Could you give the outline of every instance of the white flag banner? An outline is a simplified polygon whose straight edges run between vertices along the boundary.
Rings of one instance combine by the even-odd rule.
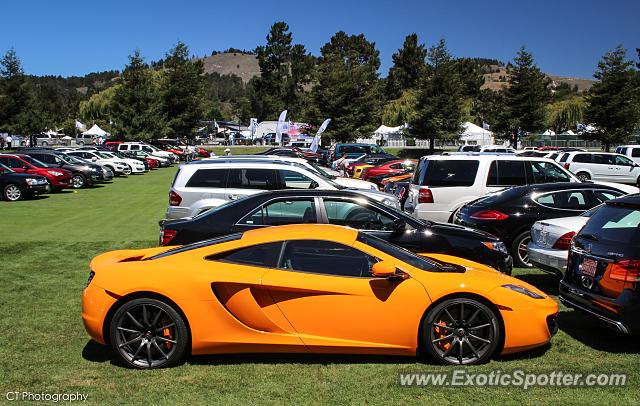
[[[86,126],[78,120],[76,118],[75,123],[75,128],[82,131],[86,131]]]
[[[275,140],[276,144],[280,144],[281,142],[282,137],[281,137],[285,124],[286,117],[287,113],[287,110],[285,110],[281,112],[277,122]]]
[[[257,118],[250,118],[250,123],[249,127],[251,134],[252,139],[255,135],[257,128]]]
[[[316,153],[320,144],[320,142],[321,134],[325,131],[331,120],[330,117],[323,122],[318,131],[314,137],[310,147],[310,150],[315,153]]]

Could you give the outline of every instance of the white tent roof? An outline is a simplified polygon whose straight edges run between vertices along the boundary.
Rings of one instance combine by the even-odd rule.
[[[403,125],[395,127],[390,127],[383,125],[379,126],[374,132],[374,134],[379,135],[394,134],[401,133],[402,129],[406,126]]]
[[[96,124],[94,124],[90,129],[82,133],[84,135],[101,136],[105,136],[109,135],[109,133],[103,130]]]
[[[575,135],[575,133],[571,130],[570,129],[566,131],[562,134],[567,135]]]
[[[549,129],[545,131],[542,135],[555,135],[555,132],[551,130],[549,130]]]
[[[476,141],[477,145],[486,144],[492,144],[493,133],[492,132],[470,122],[466,122],[461,125],[465,129],[461,135],[461,140],[466,142],[471,141]]]

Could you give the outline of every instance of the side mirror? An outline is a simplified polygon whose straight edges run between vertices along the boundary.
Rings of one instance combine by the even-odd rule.
[[[400,219],[395,219],[392,224],[392,232],[395,234],[399,234],[404,232],[406,228],[406,223],[404,220]]]
[[[91,159],[92,162],[97,162],[97,158],[94,157],[92,158]]]
[[[385,278],[390,277],[396,274],[396,267],[392,262],[388,261],[381,261],[374,264],[371,269],[371,272],[374,277],[378,277]]]

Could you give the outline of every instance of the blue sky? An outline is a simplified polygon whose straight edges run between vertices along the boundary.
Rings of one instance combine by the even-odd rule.
[[[320,48],[338,29],[353,34],[363,33],[379,48],[382,63],[381,74],[385,77],[391,62],[391,56],[401,45],[406,35],[416,31],[421,42],[431,45],[444,36],[453,55],[489,57],[506,61],[512,59],[521,45],[526,45],[546,73],[591,78],[599,58],[620,43],[628,49],[630,58],[637,60],[636,48],[640,46],[640,0],[580,1],[576,0],[496,1],[341,0],[291,1],[248,0],[206,1],[134,1],[21,0],[2,2],[0,25],[0,54],[13,46],[21,59],[26,72],[31,74],[80,75],[95,71],[123,68],[131,51],[139,48],[148,61],[158,59],[179,40],[186,42],[195,55],[205,55],[231,47],[249,49],[264,43],[270,24],[283,19],[289,24],[295,41],[304,44],[311,53],[318,55]]]

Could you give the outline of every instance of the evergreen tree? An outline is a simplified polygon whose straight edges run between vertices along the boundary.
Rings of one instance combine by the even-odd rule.
[[[632,62],[626,59],[626,51],[621,45],[614,50],[606,53],[600,61],[594,76],[598,81],[591,88],[587,96],[587,107],[585,113],[587,122],[596,126],[597,130],[591,133],[584,134],[585,138],[599,140],[604,144],[605,150],[609,152],[610,144],[624,141],[633,131],[640,120],[640,110],[638,106],[640,99],[638,95],[637,78],[637,73],[632,67]]]
[[[321,56],[317,70],[317,84],[312,91],[312,97],[314,109],[314,121],[318,122],[324,118],[332,118],[331,125],[325,134],[342,142],[368,136],[372,133],[380,117],[381,88],[377,70],[380,66],[379,51],[375,48],[375,44],[367,40],[363,34],[350,36],[340,30],[321,49]]]
[[[282,110],[300,111],[301,107],[300,98],[304,90],[304,86],[310,82],[310,77],[314,64],[314,58],[307,53],[303,45],[292,45],[292,35],[289,31],[289,26],[284,22],[277,22],[272,25],[269,33],[266,38],[266,45],[257,47],[256,52],[261,72],[261,76],[254,81],[254,88],[251,94],[251,105],[259,120],[270,119],[275,119]]]
[[[138,49],[129,58],[129,63],[125,68],[122,75],[121,85],[117,88],[113,100],[113,118],[121,135],[129,139],[138,140],[146,140],[152,138],[163,126],[163,118],[160,113],[159,93],[152,76],[153,74],[141,55]]]
[[[435,140],[446,140],[457,139],[462,131],[461,123],[463,116],[463,86],[455,62],[448,51],[444,39],[441,39],[437,45],[430,48],[428,54],[427,73],[419,85],[415,119],[412,124],[411,134],[417,138],[430,139],[430,150],[434,150]]]
[[[514,64],[508,64],[507,69],[509,86],[504,91],[503,105],[499,119],[494,128],[505,136],[510,138],[514,148],[517,148],[519,135],[528,132],[535,132],[544,128],[545,120],[545,105],[551,96],[548,87],[550,81],[534,63],[533,56],[522,47],[514,60]]]
[[[461,58],[456,61],[456,66],[463,85],[463,94],[468,97],[475,98],[479,97],[481,87],[484,83],[484,78],[481,71],[480,66],[477,60],[470,58]]]
[[[21,62],[15,50],[11,48],[0,61],[0,132],[7,132],[15,134],[22,134],[26,135],[39,129],[35,112],[31,89],[22,68]]]
[[[404,91],[415,88],[425,69],[425,60],[427,53],[424,44],[418,44],[418,39],[417,34],[413,33],[405,38],[403,46],[397,52],[392,55],[393,66],[390,68],[386,83],[386,90],[387,98],[391,100],[400,98]]]
[[[194,135],[192,131],[195,127],[198,120],[202,118],[202,75],[204,71],[202,59],[190,59],[187,45],[179,41],[167,54],[163,65],[164,69],[163,74],[161,97],[162,103],[162,113],[166,118],[166,126],[164,130],[164,135],[190,137]]]

